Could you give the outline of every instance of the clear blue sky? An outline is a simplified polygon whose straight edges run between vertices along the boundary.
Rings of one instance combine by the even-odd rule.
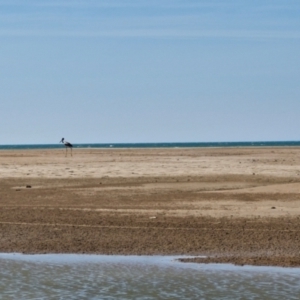
[[[300,0],[245,0],[241,1],[219,0],[8,0],[0,0],[0,144],[45,143],[57,143],[63,137],[72,143],[139,142],[179,142],[293,140],[300,140]]]

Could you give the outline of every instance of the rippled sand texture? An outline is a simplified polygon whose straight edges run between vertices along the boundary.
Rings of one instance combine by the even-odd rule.
[[[300,166],[300,148],[187,148],[183,149],[74,149],[72,157],[65,157],[65,150],[17,150],[0,152],[0,252],[19,252],[42,253],[47,252],[121,254],[178,254],[209,255],[208,261],[227,261],[239,263],[285,265],[300,266]]]

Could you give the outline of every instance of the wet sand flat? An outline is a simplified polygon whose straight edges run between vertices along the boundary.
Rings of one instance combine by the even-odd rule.
[[[0,150],[0,252],[132,254],[207,255],[207,259],[195,259],[202,262],[229,262],[241,264],[300,266],[300,149],[289,147],[279,148],[217,148],[131,149],[74,149],[72,157],[65,157],[65,150]]]

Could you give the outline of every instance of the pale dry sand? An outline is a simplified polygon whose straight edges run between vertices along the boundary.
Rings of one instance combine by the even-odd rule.
[[[159,183],[152,182],[140,184],[137,186],[127,185],[102,187],[87,190],[75,191],[82,196],[86,193],[95,193],[106,190],[120,190],[146,192],[157,190],[166,192],[185,191],[199,193],[199,200],[192,203],[179,198],[180,205],[186,202],[187,209],[180,209],[169,212],[175,215],[205,215],[214,217],[231,216],[295,216],[300,215],[300,209],[298,197],[294,197],[300,193],[300,150],[296,148],[215,148],[165,149],[74,149],[72,157],[65,157],[65,150],[32,150],[0,151],[0,178],[25,178],[29,180],[34,179],[63,179],[116,178],[120,180],[139,178],[153,178],[157,177],[161,179]],[[235,200],[237,195],[251,196],[253,201],[245,201]],[[203,196],[205,192],[209,193],[209,200],[205,200]],[[211,201],[215,192],[218,201]],[[225,199],[220,199],[219,194],[226,194]],[[255,195],[258,195],[259,201],[255,201]],[[270,210],[273,205],[277,209]],[[164,177],[167,182],[161,182]],[[197,178],[196,183],[192,178]],[[175,208],[178,203],[174,202]],[[34,188],[44,188],[36,186]],[[230,194],[235,196],[230,198]]]
[[[300,152],[299,148],[215,148],[171,149],[74,149],[74,157],[65,157],[65,150],[19,150],[1,151],[0,158],[1,177],[24,177],[55,178],[59,177],[66,178],[80,178],[84,177],[97,178],[106,176],[115,177],[162,176],[192,176],[225,175],[256,175],[294,178],[300,176],[299,159]]]

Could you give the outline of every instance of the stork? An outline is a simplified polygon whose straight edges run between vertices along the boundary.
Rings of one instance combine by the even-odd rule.
[[[65,145],[66,149],[66,155],[67,157],[68,148],[70,148],[71,150],[71,157],[72,155],[72,150],[73,145],[70,143],[64,140],[64,138],[62,138],[60,142],[61,143],[63,143]]]

